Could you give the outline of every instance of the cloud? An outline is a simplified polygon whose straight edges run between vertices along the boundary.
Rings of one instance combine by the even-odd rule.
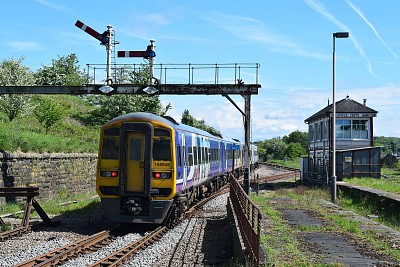
[[[14,50],[19,51],[27,51],[38,50],[42,50],[45,49],[36,42],[26,41],[28,42],[17,41],[13,41],[11,42],[7,42],[6,45]]]
[[[394,57],[398,58],[398,56],[386,43],[382,38],[376,29],[364,15],[360,9],[354,5],[351,1],[347,0],[347,2],[352,9],[356,12],[371,29],[381,42],[385,47]]]
[[[213,13],[201,18],[230,33],[240,39],[249,43],[253,42],[267,45],[272,52],[289,55],[326,60],[330,58],[325,54],[320,53],[303,48],[302,45],[287,37],[279,34],[271,33],[272,30],[267,30],[265,25],[260,21],[252,18],[218,13]]]
[[[70,13],[71,11],[68,7],[60,5],[50,1],[46,0],[34,0],[38,3],[50,8],[54,10],[60,11],[66,13]]]

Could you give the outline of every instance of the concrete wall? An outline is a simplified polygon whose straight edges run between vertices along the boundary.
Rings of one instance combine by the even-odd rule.
[[[89,192],[94,192],[95,188],[95,173],[97,161],[97,154],[86,154],[70,153],[72,154],[56,153],[39,154],[33,153],[12,153],[2,152],[0,156],[1,167],[0,172],[0,187],[20,187],[35,186],[40,188],[39,194],[39,199],[49,198],[53,198],[63,194],[71,194]],[[0,202],[5,200],[0,198]]]

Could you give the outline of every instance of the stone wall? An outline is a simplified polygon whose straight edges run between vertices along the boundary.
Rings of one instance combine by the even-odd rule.
[[[12,153],[2,152],[0,156],[1,167],[0,172],[0,187],[21,187],[34,186],[39,187],[40,191],[39,199],[49,199],[62,195],[69,194],[95,192],[95,175],[97,160],[97,154],[88,154],[70,153],[72,154],[56,153],[39,154],[33,153]],[[0,198],[0,202],[5,200]]]

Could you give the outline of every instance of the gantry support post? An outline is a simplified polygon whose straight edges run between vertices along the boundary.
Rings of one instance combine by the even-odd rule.
[[[244,190],[249,196],[250,190],[250,181],[249,177],[250,171],[250,127],[251,124],[250,121],[251,99],[251,95],[243,95],[243,96],[245,100],[245,117],[244,126],[245,134],[244,159]]]

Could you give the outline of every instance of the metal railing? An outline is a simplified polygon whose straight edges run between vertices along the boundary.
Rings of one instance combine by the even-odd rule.
[[[241,83],[252,84],[258,84],[258,75],[260,63],[236,63],[214,64],[174,64],[154,64],[154,76],[160,84],[237,84]],[[127,83],[134,84],[133,81],[143,81],[139,76],[149,72],[149,65],[144,63],[142,64],[111,64],[111,77],[114,84],[122,84]],[[104,81],[107,68],[107,64],[87,64],[87,73],[88,77],[92,82],[97,83]]]
[[[260,263],[260,241],[261,223],[262,215],[260,209],[251,201],[249,197],[245,192],[237,180],[231,175],[230,178],[230,198],[232,202],[235,213],[238,219],[239,224],[239,228],[247,250],[248,250],[251,255],[251,259],[254,266],[258,266]]]

